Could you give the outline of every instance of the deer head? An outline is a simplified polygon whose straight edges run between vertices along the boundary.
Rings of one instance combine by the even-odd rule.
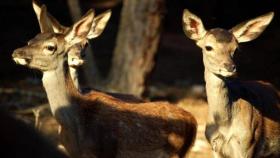
[[[246,42],[256,39],[265,29],[271,21],[273,17],[274,13],[272,12],[266,14],[258,17],[254,19],[246,21],[236,26],[229,30],[224,29],[220,28],[216,28],[208,30],[205,29],[201,20],[201,19],[189,11],[190,10],[185,9],[183,15],[183,29],[187,37],[195,41],[198,46],[202,49],[203,55],[203,60],[205,68],[209,71],[217,75],[225,77],[229,77],[235,75],[236,71],[236,67],[233,58],[234,53],[239,43]]]
[[[28,45],[21,48],[15,50],[12,56],[16,63],[27,66],[31,68],[37,69],[43,71],[49,71],[57,69],[58,65],[67,57],[67,53],[72,49],[72,47],[77,45],[86,40],[90,31],[92,28],[93,18],[94,20],[94,14],[92,10],[88,11],[82,18],[71,27],[63,34],[55,31],[54,26],[50,19],[45,5],[43,5],[40,10],[39,17],[39,21],[40,25],[41,33],[34,38],[28,42]]]
[[[87,39],[84,40],[79,43],[78,43],[71,48],[68,53],[68,65],[72,67],[76,67],[81,66],[84,62],[83,57],[84,55],[82,50],[86,47],[89,39],[92,39],[97,37],[101,35],[104,30],[106,25],[110,18],[111,14],[111,10],[108,10],[94,18],[91,28],[87,36]],[[49,22],[52,27],[54,32],[57,33],[65,34],[71,28],[62,25],[49,13],[47,13],[47,17]],[[33,3],[33,8],[36,14],[40,27],[43,25],[45,24],[41,22],[40,18],[40,14],[42,10],[42,6],[39,1],[35,0],[33,0],[32,5]]]

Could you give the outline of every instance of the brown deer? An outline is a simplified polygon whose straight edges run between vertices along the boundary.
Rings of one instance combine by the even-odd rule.
[[[209,109],[205,135],[212,147],[215,158],[224,157],[240,158],[265,157],[280,157],[280,98],[275,89],[269,84],[261,82],[243,82],[236,79],[232,79],[236,73],[236,67],[233,58],[234,53],[239,43],[251,41],[256,38],[262,33],[273,18],[274,13],[271,12],[256,18],[242,23],[234,27],[230,30],[226,30],[221,28],[217,28],[205,30],[201,19],[186,9],[183,14],[183,28],[187,37],[195,41],[198,46],[202,49],[203,55],[203,61],[205,68],[205,76],[207,97]]]
[[[55,117],[62,127],[62,140],[65,147],[71,156],[75,158],[88,157],[111,158],[115,157],[120,158],[138,158],[159,157],[163,158],[168,157],[183,157],[191,147],[195,139],[197,122],[191,114],[180,108],[164,102],[130,103],[110,96],[106,96],[93,92],[82,95],[75,86],[70,74],[67,59],[67,54],[72,46],[86,40],[92,25],[94,17],[93,11],[90,11],[70,28],[65,34],[55,33],[49,21],[46,8],[43,5],[40,15],[41,33],[27,43],[28,45],[15,50],[12,56],[17,63],[35,69],[42,71],[43,75],[42,81],[45,88],[52,112]]]
[[[78,71],[77,69],[84,64],[83,54],[83,50],[86,46],[88,42],[88,40],[95,38],[101,35],[105,28],[109,19],[110,19],[111,15],[111,11],[109,10],[102,13],[94,18],[92,26],[86,40],[76,44],[70,48],[67,54],[68,54],[68,63],[71,76],[74,83],[77,88],[83,93],[87,93],[91,91],[94,91],[100,95],[104,95],[104,97],[111,95],[115,97],[126,101],[133,102],[145,102],[144,100],[135,96],[127,94],[113,93],[108,92],[104,93],[100,92],[100,94],[98,89],[85,88],[81,88],[78,78]],[[47,18],[55,33],[58,33],[65,34],[69,29],[70,31],[70,27],[67,27],[61,24],[49,13],[47,13]],[[37,19],[41,28],[46,23],[40,21],[40,15],[42,8],[43,5],[37,0],[33,0],[32,2],[33,8],[36,14]]]

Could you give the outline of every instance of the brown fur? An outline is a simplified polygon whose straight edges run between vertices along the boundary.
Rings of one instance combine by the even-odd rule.
[[[116,98],[104,93],[95,91],[82,95],[77,91],[69,75],[68,75],[66,84],[68,91],[72,97],[73,101],[77,103],[80,107],[80,118],[82,118],[81,123],[83,134],[90,142],[87,150],[94,150],[95,155],[99,157],[114,157],[117,155],[122,155],[119,157],[130,157],[129,152],[138,153],[139,155],[135,155],[132,157],[144,157],[150,154],[144,154],[159,150],[170,157],[176,155],[183,158],[184,156],[193,144],[196,136],[196,132],[197,124],[195,118],[189,113],[180,108],[165,102],[149,102],[145,103],[135,102],[136,103],[129,102]],[[109,150],[111,154],[107,155]]]
[[[81,89],[82,93],[82,94],[89,95],[98,95],[111,98],[113,99],[114,98],[125,101],[126,102],[136,103],[140,103],[147,102],[146,100],[139,98],[133,95],[127,94],[118,93],[102,92],[96,89],[87,88],[83,88]]]

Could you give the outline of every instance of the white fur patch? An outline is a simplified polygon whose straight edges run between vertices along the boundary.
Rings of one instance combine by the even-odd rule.
[[[19,58],[13,58],[14,61],[18,64],[23,65],[27,65],[27,61],[25,59]]]
[[[205,140],[199,139],[198,138],[195,142],[195,143],[191,150],[194,152],[200,152],[205,151],[205,150],[210,148],[208,144]]]
[[[233,75],[237,74],[235,72],[223,71],[224,70],[220,71],[220,74],[225,77],[235,76]]]
[[[69,66],[79,66],[83,64],[85,62],[81,59],[77,58],[70,58],[68,61]]]

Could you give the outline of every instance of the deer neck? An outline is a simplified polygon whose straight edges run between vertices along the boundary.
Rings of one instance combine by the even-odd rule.
[[[66,78],[66,66],[64,66],[64,65],[66,61],[62,61],[56,70],[48,71],[44,72],[42,81],[47,94],[48,101],[49,101],[52,113],[58,122],[63,126],[71,127],[75,127],[75,123],[77,123],[77,116],[78,114],[77,109],[77,105],[71,101],[71,97],[67,91]]]
[[[75,86],[79,91],[80,89],[78,78],[78,74],[77,69],[70,66],[69,65],[69,69],[71,77]]]
[[[231,114],[231,108],[230,103],[229,90],[224,79],[209,71],[205,67],[205,74],[206,90],[208,103],[209,107],[208,114],[208,121],[213,122],[217,124],[226,124],[229,120],[230,122]]]

